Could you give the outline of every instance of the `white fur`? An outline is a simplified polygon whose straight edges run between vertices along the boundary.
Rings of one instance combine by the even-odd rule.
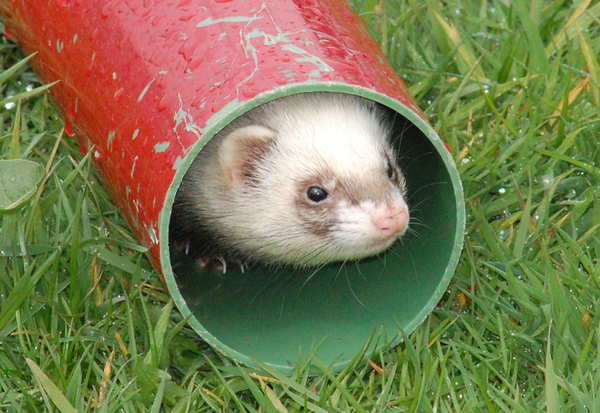
[[[372,218],[382,206],[379,203],[369,200],[358,203],[358,205],[349,205],[340,209],[339,212],[340,221],[344,223],[338,227],[338,230],[332,233],[332,237],[338,245],[343,246],[347,252],[349,258],[360,258],[376,254],[385,250],[396,241],[397,235],[387,239],[383,239],[380,231],[373,225]],[[390,194],[393,203],[400,204],[408,217],[408,208],[404,199],[399,191],[395,191]],[[398,236],[401,236],[407,231],[405,230]]]
[[[355,97],[328,93],[313,93],[281,99],[250,114],[245,123],[258,121],[276,132],[276,145],[259,167],[257,174],[260,182],[259,189],[242,185],[228,185],[223,178],[218,159],[214,154],[216,147],[202,152],[191,169],[189,181],[193,189],[187,194],[201,219],[207,220],[209,226],[224,237],[226,243],[250,256],[270,262],[291,264],[301,266],[357,258],[378,253],[393,244],[395,237],[376,248],[371,247],[377,236],[370,219],[373,209],[378,208],[378,201],[364,201],[356,205],[347,204],[338,210],[341,224],[325,238],[305,230],[295,206],[298,183],[326,168],[340,179],[369,181],[385,178],[385,153],[392,153],[386,138],[388,133],[375,111]],[[381,197],[406,206],[400,190],[396,187]]]

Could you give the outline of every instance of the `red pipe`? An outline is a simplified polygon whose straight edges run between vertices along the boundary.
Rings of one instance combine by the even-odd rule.
[[[0,8],[8,30],[27,53],[38,52],[31,63],[45,82],[60,81],[51,91],[84,149],[94,146],[94,159],[116,202],[140,240],[150,248],[153,262],[160,269],[159,216],[178,165],[192,145],[201,138],[209,120],[227,106],[250,100],[281,85],[305,82],[338,82],[365,87],[396,98],[417,113],[421,114],[402,81],[396,76],[376,44],[369,36],[363,22],[350,10],[345,1],[325,0],[266,1],[262,0],[202,1],[187,0],[169,1],[131,0],[121,1],[43,0],[6,0]]]

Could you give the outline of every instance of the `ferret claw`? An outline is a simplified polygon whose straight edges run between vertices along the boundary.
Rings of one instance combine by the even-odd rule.
[[[203,256],[196,259],[196,263],[201,267],[211,269],[219,272],[223,274],[223,275],[227,273],[228,266],[227,261],[223,256]],[[240,260],[233,259],[233,266],[238,265],[241,273],[244,274],[248,268],[248,264]]]
[[[222,270],[222,274],[225,274],[227,270],[227,264],[225,259],[221,256],[217,256],[215,259],[221,264]]]
[[[225,259],[221,256],[212,257],[208,257],[200,257],[196,259],[198,265],[203,268],[211,268],[226,275],[227,267],[227,263]]]

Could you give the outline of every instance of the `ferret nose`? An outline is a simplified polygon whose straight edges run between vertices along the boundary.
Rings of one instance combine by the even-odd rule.
[[[379,213],[372,217],[373,225],[380,231],[386,235],[390,236],[402,233],[407,229],[409,221],[409,215],[406,207],[395,205],[395,206],[383,208]]]

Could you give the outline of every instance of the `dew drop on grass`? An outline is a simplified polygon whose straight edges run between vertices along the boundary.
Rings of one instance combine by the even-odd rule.
[[[502,187],[501,186],[498,190],[498,194],[501,194],[502,195],[506,193],[506,188]]]
[[[498,232],[498,238],[505,242],[508,237],[509,231],[507,229],[503,229]]]
[[[16,105],[15,102],[9,102],[4,105],[5,110],[6,109],[9,110],[13,109]]]
[[[551,172],[548,173],[541,176],[541,182],[545,189],[549,187],[553,184],[554,180],[554,174]]]

